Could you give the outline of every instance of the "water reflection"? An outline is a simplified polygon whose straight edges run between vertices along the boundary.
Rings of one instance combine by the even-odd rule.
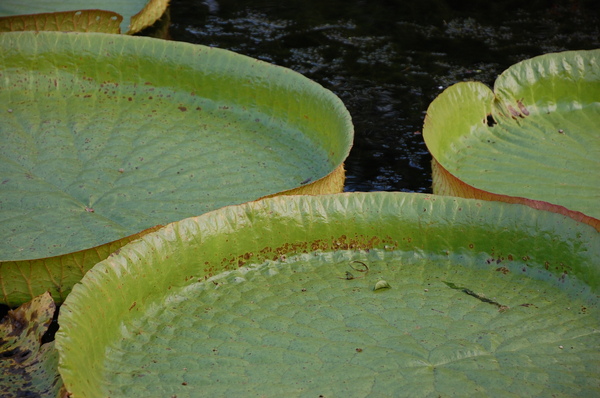
[[[171,0],[172,39],[224,48],[296,70],[336,93],[344,102],[352,115],[356,132],[354,147],[347,161],[346,191],[401,191],[430,192],[430,158],[420,132],[427,106],[445,88],[459,81],[476,80],[492,85],[497,75],[514,63],[544,53],[573,49],[600,48],[600,9],[597,1],[539,1],[519,2],[508,0],[493,2],[439,0],[404,1],[398,0],[290,0],[286,1],[236,0]]]

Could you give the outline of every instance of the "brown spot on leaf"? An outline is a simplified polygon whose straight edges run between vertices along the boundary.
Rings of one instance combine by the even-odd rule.
[[[530,114],[528,110],[521,101],[522,100],[517,100],[517,104],[522,114],[522,115],[527,116]]]
[[[521,114],[517,111],[510,105],[508,105],[508,109],[511,114],[511,117],[514,119],[518,118],[516,117],[521,117]]]

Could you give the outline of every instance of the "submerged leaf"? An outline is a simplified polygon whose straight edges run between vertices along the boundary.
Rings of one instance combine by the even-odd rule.
[[[0,324],[0,369],[0,396],[9,397],[57,396],[62,384],[58,371],[58,354],[54,347],[54,342],[42,344],[42,337],[46,332],[54,314],[55,308],[54,302],[49,294],[45,293],[15,310],[10,311]]]

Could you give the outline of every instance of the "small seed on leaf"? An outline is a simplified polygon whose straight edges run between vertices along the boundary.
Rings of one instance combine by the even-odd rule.
[[[375,285],[373,289],[375,291],[382,289],[384,289],[391,288],[391,287],[388,282],[387,282],[384,280],[379,280]]]

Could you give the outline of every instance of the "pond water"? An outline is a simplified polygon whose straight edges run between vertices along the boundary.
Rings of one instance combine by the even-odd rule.
[[[388,191],[431,192],[430,157],[421,134],[424,116],[430,102],[448,86],[460,81],[477,80],[492,86],[498,74],[519,61],[549,52],[600,48],[600,2],[583,0],[522,2],[511,0],[479,2],[474,0],[426,0],[414,1],[392,0],[171,0],[171,39],[223,48],[293,69],[318,82],[339,96],[351,113],[355,127],[355,143],[346,164],[347,174],[345,191]]]

